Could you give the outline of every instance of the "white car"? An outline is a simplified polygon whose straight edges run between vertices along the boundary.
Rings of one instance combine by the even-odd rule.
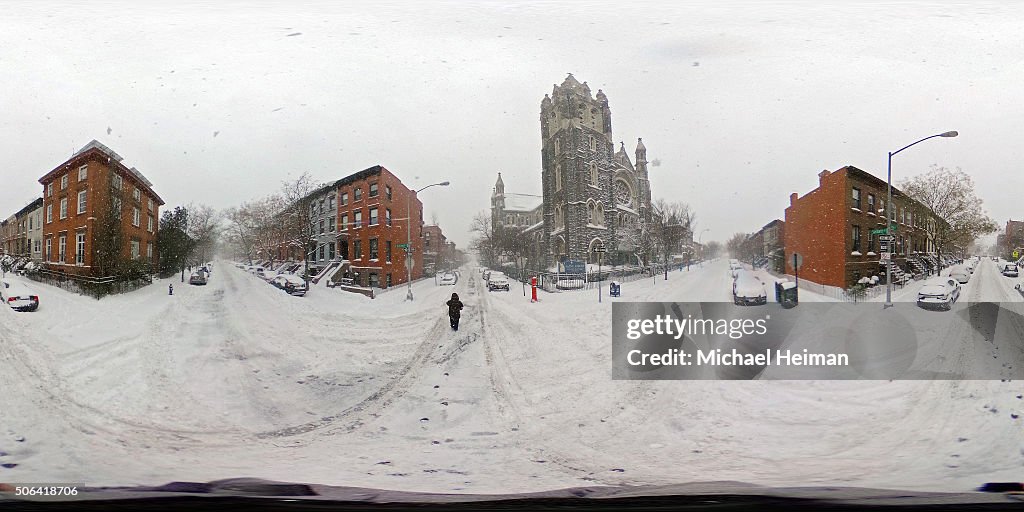
[[[1001,272],[1003,276],[1010,277],[1018,277],[1018,266],[1013,263],[1008,263],[1003,266],[1002,272]]]
[[[20,282],[5,279],[0,281],[0,298],[6,304],[17,311],[35,311],[39,305],[39,297]]]
[[[918,292],[917,305],[923,308],[937,306],[948,311],[958,299],[960,295],[960,285],[957,280],[951,277],[934,277],[925,281]]]
[[[441,277],[440,282],[441,285],[455,285],[457,282],[457,276],[452,273],[446,273]]]
[[[300,277],[293,274],[281,274],[274,277],[270,283],[292,295],[304,296],[308,289],[305,281]]]
[[[489,291],[499,290],[510,291],[510,286],[508,278],[502,273],[491,271],[487,282],[487,286]]]
[[[733,285],[733,294],[734,304],[739,305],[763,305],[767,303],[767,295],[763,283],[756,275],[749,271],[744,270],[740,270],[736,273]]]
[[[968,282],[970,278],[970,274],[965,268],[960,266],[950,268],[948,275],[959,283],[963,284]]]
[[[730,269],[730,273],[733,278],[736,278],[739,272],[743,270],[743,266],[739,261],[735,259],[731,259],[729,263]]]

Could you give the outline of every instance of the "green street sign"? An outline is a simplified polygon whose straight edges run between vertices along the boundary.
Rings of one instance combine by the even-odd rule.
[[[869,232],[873,235],[882,235],[887,234],[887,231],[883,228],[879,229],[874,229]]]
[[[398,248],[407,249],[409,248],[409,245],[405,243],[404,243],[396,245]]]

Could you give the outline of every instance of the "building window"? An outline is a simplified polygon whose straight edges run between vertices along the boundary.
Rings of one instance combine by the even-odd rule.
[[[360,201],[361,199],[361,187],[358,187],[353,189],[353,201]]]
[[[75,264],[80,266],[84,265],[85,249],[85,231],[81,231],[76,233],[76,245],[75,260]]]
[[[369,186],[369,197],[373,198],[378,196],[378,184],[376,183],[371,183]]]
[[[82,214],[86,212],[87,190],[83,190],[78,192],[78,204],[77,213]]]
[[[147,225],[147,229],[150,233],[154,232],[154,218],[151,214],[149,217],[148,215]]]
[[[47,184],[46,189],[47,193],[47,197],[52,197],[53,187],[53,183],[51,182]]]
[[[352,249],[353,255],[352,260],[361,260],[362,258],[361,243],[361,239],[353,241]]]
[[[130,243],[131,259],[138,259],[140,256],[140,244],[139,240],[133,239]]]
[[[141,217],[139,208],[137,207],[133,207],[133,211],[132,224],[133,226],[138,227],[140,226]]]
[[[46,211],[46,223],[51,223],[52,221],[52,204],[47,204]]]
[[[112,188],[119,190],[122,188],[122,177],[118,174],[113,174],[112,177]]]
[[[45,248],[44,261],[51,261],[52,255],[52,241],[51,237],[46,239]]]
[[[354,226],[354,229],[357,229],[361,227],[362,216],[361,215],[361,210],[358,210],[353,212],[354,216],[353,222]]]
[[[861,210],[861,189],[854,187],[852,190],[853,207]]]
[[[590,178],[591,184],[596,186],[599,184],[598,181],[599,176],[598,173],[598,167],[596,162],[590,164]]]
[[[392,262],[392,241],[388,239],[385,243],[385,261],[389,263]],[[390,273],[389,276],[390,279]],[[389,283],[390,286],[390,280]]]
[[[369,239],[369,255],[371,260],[377,260],[379,257],[379,242],[377,238]]]
[[[860,226],[852,226],[852,231],[853,251],[860,251],[861,247],[861,233]]]
[[[65,190],[67,188],[68,182],[68,175],[66,174],[61,177],[61,190]]]
[[[594,151],[596,150],[596,141],[594,137],[590,135],[589,140],[589,145],[591,150]]]
[[[87,178],[88,165],[82,165],[78,170],[78,181],[85,181]]]
[[[148,203],[147,205],[148,211],[152,212],[154,209],[154,203],[151,198],[150,200],[148,197],[147,202]]]
[[[133,192],[133,198],[137,201],[141,201],[141,191],[138,187],[134,187]]]
[[[336,222],[335,217],[332,216],[328,218],[328,231],[333,234],[336,230]]]
[[[389,208],[385,210],[385,222],[387,226],[392,226],[392,217],[390,208]]]
[[[341,230],[343,231],[347,231],[348,229],[348,214],[343,214],[341,217]]]
[[[322,245],[318,247],[318,259],[320,260],[324,260],[325,258],[325,247],[326,246]]]
[[[348,193],[344,191],[341,195],[341,199],[340,202],[341,206],[344,206],[348,204]]]
[[[556,138],[554,142],[554,151],[555,155],[561,154],[560,153],[560,149],[561,151],[560,144],[560,140]]]
[[[369,276],[369,285],[372,287],[379,287],[380,285],[379,276],[377,272],[371,272]]]
[[[386,274],[386,287],[390,288],[392,285],[392,274],[389,272],[390,273]]]
[[[875,195],[870,193],[868,195],[868,204],[867,204],[869,213],[870,212],[875,212]]]
[[[325,220],[323,219],[322,218],[319,222],[319,232],[320,234],[324,234],[326,230]]]
[[[335,210],[336,208],[336,196],[332,195],[330,196],[329,197],[329,209],[331,210]]]
[[[68,210],[68,205],[67,201],[68,201],[66,197],[61,198],[60,207],[60,219],[63,219],[67,218]]]
[[[62,263],[66,262],[66,244],[67,246],[66,235],[61,234],[59,238],[58,249],[58,261]]]
[[[328,257],[331,261],[335,258],[336,254],[335,245],[334,243],[330,243],[327,247],[328,247]]]
[[[392,198],[392,188],[389,186],[385,186],[385,196],[387,200],[391,200]]]
[[[369,225],[374,226],[378,224],[378,207],[373,207],[369,209]]]
[[[118,196],[113,196],[112,200],[113,217],[117,219],[121,219],[122,211],[122,199]]]
[[[869,231],[869,237],[868,244],[867,248],[868,252],[875,252],[875,235]]]
[[[153,255],[153,246],[152,242],[147,242],[147,257],[148,259],[152,259]]]
[[[562,189],[562,179],[561,166],[556,164],[555,169],[555,190],[558,191]]]

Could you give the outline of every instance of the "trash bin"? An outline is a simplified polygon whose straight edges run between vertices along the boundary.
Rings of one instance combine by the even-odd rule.
[[[616,281],[612,281],[609,285],[609,296],[614,297],[620,297],[621,290],[620,283]]]
[[[779,285],[781,293],[781,305],[785,308],[791,308],[798,305],[798,289],[796,283],[792,282],[786,282]]]
[[[775,303],[781,303],[783,295],[782,290],[782,284],[789,282],[786,278],[779,278],[775,280],[774,284],[775,294]]]

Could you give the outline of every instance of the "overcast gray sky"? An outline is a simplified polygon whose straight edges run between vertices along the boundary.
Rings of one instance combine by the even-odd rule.
[[[686,2],[350,2],[206,2],[169,5],[95,1],[86,5],[42,1],[4,4],[0,25],[0,215],[6,217],[42,192],[36,180],[95,137],[145,173],[170,206],[196,201],[222,209],[275,191],[282,180],[306,171],[326,182],[381,163],[412,187],[450,179],[452,186],[423,193],[428,219],[435,211],[448,236],[465,247],[471,215],[486,208],[498,170],[511,192],[540,193],[539,101],[570,73],[609,95],[615,137],[632,150],[637,137],[643,137],[652,166],[653,196],[691,203],[706,241],[753,230],[784,214],[790,192],[805,193],[816,186],[817,172],[851,164],[885,178],[887,152],[934,133],[958,129],[960,138],[932,140],[900,154],[894,161],[894,180],[926,171],[931,164],[962,168],[971,173],[991,215],[1000,223],[1024,216],[1021,138],[1024,133],[1024,5],[1019,2]]]

